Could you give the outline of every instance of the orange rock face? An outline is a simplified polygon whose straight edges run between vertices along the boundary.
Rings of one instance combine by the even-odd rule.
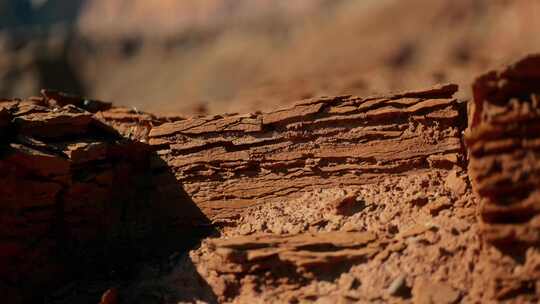
[[[450,168],[463,162],[460,134],[465,125],[461,109],[465,106],[452,97],[457,89],[457,85],[446,85],[427,90],[408,92],[393,95],[363,98],[348,96],[333,97],[304,100],[291,107],[261,114],[209,116],[175,121],[152,128],[149,134],[149,143],[156,148],[193,200],[210,219],[236,217],[243,209],[258,204],[295,197],[304,192],[319,188],[331,188],[340,185],[354,185],[375,183],[386,176],[404,174],[413,174],[433,168]]]
[[[516,242],[531,245],[540,245],[540,151],[540,140],[538,136],[540,129],[540,55],[530,56],[503,70],[490,72],[478,78],[473,86],[474,94],[474,101],[470,115],[471,125],[466,138],[471,156],[469,167],[469,173],[476,191],[481,198],[480,214],[483,225],[484,236],[488,241],[499,244]]]
[[[453,98],[456,85],[443,85],[431,89],[365,98],[349,96],[325,97],[303,100],[290,107],[264,113],[187,117],[163,117],[45,90],[39,98],[0,101],[0,293],[9,304],[32,300],[71,280],[80,279],[83,272],[110,272],[106,265],[118,262],[129,269],[140,258],[155,257],[154,249],[170,246],[184,253],[188,232],[207,226],[220,230],[180,259],[178,266],[163,279],[136,283],[125,288],[114,284],[102,286],[94,302],[111,303],[133,303],[149,297],[136,295],[149,289],[150,297],[165,303],[192,302],[300,302],[479,303],[501,301],[532,303],[540,301],[540,201],[539,110],[540,78],[540,55],[530,56],[505,69],[482,76],[473,84],[475,99],[469,103],[469,126],[463,138],[467,115],[464,103]],[[171,234],[181,239],[160,239],[161,235]]]

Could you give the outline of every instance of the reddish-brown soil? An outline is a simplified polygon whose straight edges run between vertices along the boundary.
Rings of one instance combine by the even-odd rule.
[[[502,70],[483,74],[472,84],[474,99],[464,102],[454,97],[459,87],[451,84],[420,90],[369,97],[340,96],[307,99],[281,109],[262,113],[185,117],[157,116],[53,91],[42,90],[42,96],[27,100],[0,100],[1,168],[0,249],[0,290],[9,303],[44,301],[54,303],[141,303],[356,303],[487,303],[491,302],[534,303],[540,300],[540,276],[537,126],[540,106],[540,55],[532,55]]]

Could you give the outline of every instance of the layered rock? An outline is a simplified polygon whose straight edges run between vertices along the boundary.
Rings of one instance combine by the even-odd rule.
[[[422,174],[391,176],[380,183],[311,191],[299,198],[248,208],[238,221],[239,225],[225,228],[219,238],[205,240],[199,248],[190,253],[199,273],[212,288],[219,302],[283,302],[316,303],[326,301],[340,303],[378,302],[391,303],[408,303],[412,300],[426,301],[431,298],[438,303],[456,303],[460,300],[466,302],[478,297],[479,285],[484,293],[485,285],[493,278],[493,273],[481,273],[478,278],[470,279],[474,275],[466,265],[477,263],[479,246],[474,213],[475,206],[469,184],[465,184],[464,192],[453,183],[444,183],[449,176],[454,176],[456,172],[443,169],[432,169]],[[432,206],[439,203],[443,198],[450,204],[436,213],[432,212]],[[422,287],[421,280],[448,292],[440,293]],[[490,264],[495,269],[501,265]]]
[[[245,236],[228,239],[219,239],[210,241],[208,246],[216,252],[217,258],[208,261],[208,267],[222,273],[233,273],[248,274],[259,273],[277,268],[286,274],[286,270],[297,272],[320,272],[340,264],[358,262],[372,257],[381,251],[385,244],[378,241],[375,234],[366,232],[326,232],[328,233],[285,235],[263,235]],[[277,270],[273,274],[279,274]]]
[[[190,210],[181,206],[187,199],[181,196],[181,186],[174,180],[160,180],[171,187],[176,186],[177,195],[167,197],[169,205],[160,203],[150,170],[151,148],[147,145],[123,137],[111,127],[98,120],[92,112],[110,111],[110,104],[77,98],[45,90],[43,96],[26,100],[0,100],[0,111],[0,290],[14,303],[22,299],[26,291],[33,290],[28,295],[39,295],[41,290],[59,285],[73,273],[83,271],[88,261],[82,259],[98,259],[89,263],[98,263],[99,257],[88,257],[111,249],[99,247],[125,243],[126,238],[134,240],[145,235],[160,223],[179,214],[178,210]],[[97,241],[101,242],[97,249],[87,245]]]
[[[39,98],[0,101],[0,289],[8,302],[20,301],[25,290],[34,294],[73,277],[68,268],[76,263],[93,265],[94,261],[80,260],[92,241],[107,250],[117,250],[108,245],[125,243],[122,238],[141,235],[167,221],[189,225],[206,223],[207,217],[224,225],[221,237],[206,240],[190,256],[199,274],[182,272],[185,287],[208,284],[210,300],[243,300],[262,295],[266,301],[312,301],[325,298],[334,301],[399,301],[455,303],[459,301],[523,299],[530,301],[538,300],[538,251],[530,248],[523,256],[505,256],[480,242],[478,236],[498,245],[518,243],[537,246],[539,239],[538,208],[538,96],[540,92],[540,57],[530,57],[500,72],[491,72],[479,78],[474,86],[475,99],[470,112],[470,126],[466,138],[470,153],[469,174],[480,202],[480,225],[473,216],[477,200],[472,194],[464,167],[465,155],[460,136],[466,124],[463,105],[452,97],[458,88],[454,85],[378,97],[339,96],[304,100],[291,107],[267,113],[191,117],[163,117],[46,90]],[[133,251],[120,255],[128,265]],[[134,248],[147,248],[149,243],[138,242]],[[156,239],[156,248],[170,244]]]
[[[457,89],[457,85],[446,85],[427,90],[377,97],[361,98],[350,96],[343,96],[304,100],[291,107],[267,113],[240,115],[224,115],[193,118],[163,124],[152,129],[149,135],[149,143],[155,147],[198,206],[211,219],[234,217],[247,207],[272,201],[291,198],[309,190],[334,187],[340,185],[357,185],[375,183],[388,176],[395,175],[413,174],[433,168],[451,168],[462,161],[460,133],[464,125],[460,103],[451,97]]]
[[[479,77],[473,85],[474,99],[470,113],[470,126],[466,138],[470,153],[469,174],[476,192],[481,197],[480,216],[482,224],[483,236],[487,241],[505,246],[510,243],[520,243],[526,245],[536,245],[540,244],[540,114],[540,56],[534,54],[500,71],[493,71]]]

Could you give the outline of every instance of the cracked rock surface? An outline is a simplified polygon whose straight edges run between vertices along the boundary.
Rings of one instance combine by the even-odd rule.
[[[492,243],[522,243],[526,245],[540,245],[540,239],[540,106],[540,56],[536,55],[527,57],[503,70],[490,72],[478,78],[473,86],[475,97],[470,116],[471,126],[468,132],[467,141],[471,155],[469,166],[469,174],[474,182],[475,190],[481,198],[480,214],[483,225],[484,237]]]
[[[235,217],[245,208],[255,205],[297,197],[303,192],[318,189],[332,188],[341,185],[358,185],[376,183],[388,176],[412,174],[437,168],[451,168],[464,160],[460,135],[464,122],[462,109],[464,105],[451,97],[457,90],[457,85],[445,85],[428,90],[408,92],[393,95],[362,98],[350,96],[341,96],[304,100],[291,107],[261,114],[208,116],[165,123],[153,128],[149,134],[149,143],[156,148],[193,200],[210,219],[217,220]]]
[[[540,56],[532,55],[502,70],[490,72],[478,78],[473,86],[474,99],[467,103],[453,99],[457,85],[440,85],[434,88],[372,97],[337,96],[303,100],[287,108],[264,113],[185,117],[163,117],[45,90],[39,98],[0,101],[1,170],[0,205],[0,288],[16,304],[21,289],[30,290],[53,275],[59,279],[68,273],[58,253],[102,235],[118,236],[118,226],[135,231],[144,230],[157,221],[189,231],[211,227],[213,234],[198,238],[198,245],[186,251],[185,239],[156,240],[153,244],[138,238],[134,248],[167,247],[184,248],[167,259],[175,260],[174,267],[164,275],[151,277],[143,272],[128,284],[100,282],[101,303],[491,303],[534,303],[540,301],[540,288],[538,135],[540,80]],[[80,302],[80,298],[63,297],[63,303]],[[134,251],[118,251],[128,260]],[[112,236],[109,244],[122,243]]]
[[[174,217],[182,207],[182,213],[189,214],[189,208],[182,205],[182,199],[178,194],[165,197],[178,208],[166,208],[161,202],[153,175],[149,170],[152,150],[148,145],[122,136],[110,126],[97,119],[93,112],[108,113],[112,105],[103,102],[86,100],[51,91],[43,91],[42,96],[23,100],[0,100],[0,288],[3,298],[9,303],[14,303],[55,288],[91,269],[103,272],[118,258],[127,264],[139,254],[134,250],[132,256],[119,258],[120,248],[132,248],[132,243],[146,237],[162,218],[160,212],[167,210],[168,216]],[[162,185],[175,185],[174,179],[160,179]],[[129,241],[129,246],[123,246]]]

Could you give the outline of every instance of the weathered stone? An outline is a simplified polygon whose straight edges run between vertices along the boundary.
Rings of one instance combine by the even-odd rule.
[[[149,143],[154,146],[197,205],[211,219],[234,217],[253,204],[293,198],[313,189],[376,183],[386,176],[405,174],[415,174],[446,162],[461,163],[462,157],[448,157],[441,161],[440,155],[456,155],[462,151],[460,134],[464,126],[460,113],[463,104],[452,98],[457,85],[446,85],[423,91],[411,92],[387,96],[363,98],[344,96],[305,100],[287,108],[263,114],[211,116],[187,119],[155,126],[149,133]]]
[[[490,72],[478,78],[473,85],[474,101],[469,119],[471,123],[466,135],[466,140],[471,157],[469,164],[469,173],[475,190],[481,199],[480,214],[483,225],[483,237],[490,242],[500,244],[516,242],[528,244],[540,244],[540,168],[540,102],[540,55],[534,55],[526,58],[503,70]]]
[[[43,107],[38,110],[22,115],[16,115],[13,120],[14,124],[20,134],[32,136],[39,138],[60,138],[68,136],[79,135],[87,133],[93,120],[92,114],[72,105],[66,105],[66,106],[52,110]]]
[[[113,288],[109,289],[103,294],[103,295],[99,304],[117,304],[118,302],[118,298],[119,298],[117,289]]]
[[[454,193],[457,197],[464,195],[468,187],[464,177],[462,176],[458,176],[458,175],[457,171],[453,170],[448,174],[448,175],[445,181],[445,186]]]
[[[84,246],[94,242],[114,242],[105,246],[117,246],[113,240],[123,241],[122,231],[143,231],[131,237],[140,238],[149,233],[161,221],[160,225],[173,224],[172,220],[181,216],[183,212],[190,215],[182,204],[190,201],[184,196],[167,196],[161,200],[152,197],[154,183],[149,165],[151,150],[149,146],[122,137],[112,128],[95,118],[93,114],[76,106],[82,106],[91,111],[106,110],[111,107],[104,103],[90,102],[63,94],[44,91],[44,98],[35,98],[27,100],[0,100],[0,132],[10,131],[1,135],[0,153],[0,293],[4,293],[4,282],[16,287],[21,297],[36,296],[44,292],[50,287],[57,287],[77,272],[73,267],[91,267],[80,262],[84,254],[92,255],[91,251],[102,252],[103,250]],[[176,185],[176,180],[169,178],[160,182]],[[136,229],[129,225],[140,225]]]
[[[460,293],[451,287],[446,284],[439,282],[433,282],[424,278],[420,278],[415,281],[412,291],[413,299],[413,304],[450,304],[457,303],[460,298]]]
[[[431,202],[426,206],[431,215],[437,215],[439,212],[452,206],[452,201],[447,197],[440,197],[435,200],[436,201]]]
[[[208,246],[215,254],[216,259],[208,261],[210,269],[224,273],[235,273],[243,275],[260,271],[267,268],[280,268],[285,271],[291,271],[300,275],[306,272],[319,272],[336,265],[361,261],[374,256],[384,249],[384,243],[379,242],[375,234],[367,232],[327,232],[329,233],[286,235],[279,236],[273,235],[259,235],[245,236],[227,239],[211,241]],[[293,268],[289,269],[292,264]]]

